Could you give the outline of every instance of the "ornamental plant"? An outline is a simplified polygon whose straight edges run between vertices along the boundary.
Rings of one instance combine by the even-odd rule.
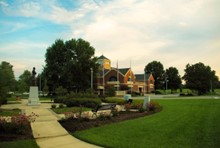
[[[0,119],[0,134],[14,134],[23,135],[27,134],[31,132],[31,128],[30,124],[31,122],[35,122],[36,118],[36,117],[40,117],[38,115],[32,112],[30,115],[22,114],[24,115],[16,115],[11,117],[11,121],[4,119]]]
[[[124,105],[125,110],[128,111],[131,109],[132,105],[129,103],[128,103]]]
[[[147,103],[147,109],[148,111],[157,112],[163,109],[162,108],[159,104],[160,103],[154,102],[150,101],[152,102]]]

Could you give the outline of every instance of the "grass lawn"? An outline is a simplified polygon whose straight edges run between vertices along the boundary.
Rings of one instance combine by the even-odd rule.
[[[17,115],[22,111],[19,109],[0,109],[0,116],[10,116]]]
[[[75,113],[80,112],[80,107],[66,107],[62,108],[51,108],[54,112],[58,114],[62,114],[66,112],[71,112]],[[92,109],[90,108],[83,107],[82,110],[83,111],[89,111]]]
[[[144,148],[148,147],[150,148],[167,147],[171,147],[175,148],[178,147],[201,148],[205,148],[209,147],[211,148],[220,147],[220,99],[203,99],[199,100],[195,99],[191,100],[181,100],[154,100],[160,103],[163,107],[163,111],[159,113],[153,115],[119,123],[108,125],[87,130],[83,131],[75,132],[73,135],[88,142],[103,146],[103,147],[122,148]]]
[[[19,141],[7,142],[0,142],[0,147],[3,148],[38,148],[40,147],[36,144],[35,140],[17,140]]]

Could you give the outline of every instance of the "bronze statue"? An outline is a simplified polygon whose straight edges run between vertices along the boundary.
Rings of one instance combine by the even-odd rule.
[[[36,79],[35,74],[36,76],[35,67],[33,67],[32,74],[32,86],[36,86]]]

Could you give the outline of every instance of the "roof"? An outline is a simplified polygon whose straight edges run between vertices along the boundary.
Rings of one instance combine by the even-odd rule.
[[[103,70],[99,70],[98,72],[98,76],[101,77],[103,77]],[[104,75],[108,72],[111,70],[105,69],[104,70]]]
[[[105,59],[110,60],[107,58],[103,55],[102,54],[99,58],[98,56],[98,59]]]
[[[144,74],[135,74],[136,80],[139,81],[144,81]],[[149,73],[145,75],[145,79],[148,80],[149,79],[151,74],[149,74]]]
[[[123,74],[124,75],[128,72],[130,68],[122,68],[124,69],[119,69],[119,72]]]

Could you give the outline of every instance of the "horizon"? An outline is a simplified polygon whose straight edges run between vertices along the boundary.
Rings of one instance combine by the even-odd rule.
[[[152,0],[110,0],[106,1],[102,0],[69,0],[61,1],[55,0],[51,1],[17,0],[0,0],[0,34],[2,37],[0,40],[0,62],[7,61],[12,65],[16,79],[26,70],[31,71],[33,67],[36,67],[36,72],[41,74],[45,61],[46,49],[54,43],[56,39],[68,40],[81,38],[89,42],[96,50],[94,55],[98,57],[104,55],[111,60],[112,67],[115,67],[118,61],[119,68],[126,68],[131,66],[134,73],[139,74],[143,73],[146,65],[153,61],[158,61],[163,64],[164,70],[172,66],[177,68],[182,77],[184,74],[184,70],[187,64],[192,65],[201,62],[215,70],[218,77],[220,77],[220,68],[219,64],[220,46],[220,1],[216,0],[207,0],[201,1],[195,0],[187,1],[183,0],[175,1],[168,0],[165,2],[161,0],[156,1]]]

